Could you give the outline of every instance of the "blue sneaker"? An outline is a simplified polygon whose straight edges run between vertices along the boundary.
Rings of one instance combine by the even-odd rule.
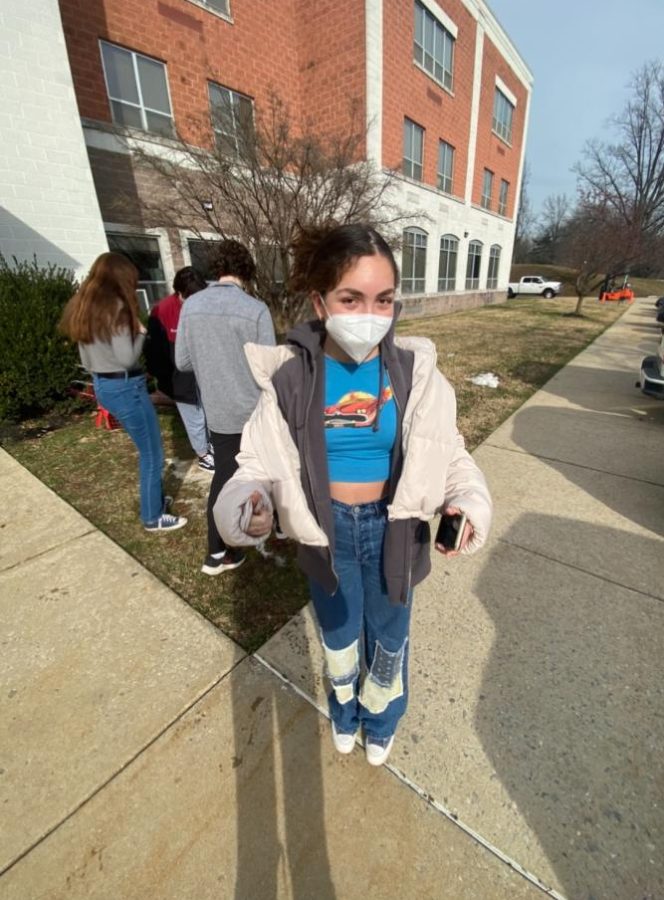
[[[178,530],[187,524],[187,517],[177,516],[163,513],[156,522],[144,525],[146,531],[163,533],[164,532]]]

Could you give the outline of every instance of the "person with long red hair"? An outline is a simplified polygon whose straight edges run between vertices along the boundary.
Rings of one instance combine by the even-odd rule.
[[[121,254],[109,252],[99,255],[77,293],[67,302],[59,324],[59,330],[78,346],[82,364],[92,375],[95,393],[99,403],[118,419],[137,448],[139,456],[140,516],[144,526],[149,532],[164,532],[179,529],[187,523],[186,517],[172,515],[166,511],[162,485],[163,451],[158,420],[147,391],[145,374],[139,363],[146,331],[139,318],[136,294],[138,271],[131,261]]]

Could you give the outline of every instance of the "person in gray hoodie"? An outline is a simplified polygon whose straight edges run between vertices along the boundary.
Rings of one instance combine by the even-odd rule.
[[[178,370],[195,372],[214,452],[215,470],[208,499],[208,552],[201,571],[211,577],[236,568],[245,560],[244,552],[226,547],[216,527],[212,511],[218,495],[237,468],[236,457],[239,451],[242,431],[258,401],[259,389],[251,373],[244,351],[247,342],[275,346],[275,333],[269,310],[265,304],[251,295],[249,289],[255,277],[255,262],[246,247],[234,240],[223,240],[220,245],[216,262],[218,281],[188,299],[182,310],[175,345],[175,363]]]

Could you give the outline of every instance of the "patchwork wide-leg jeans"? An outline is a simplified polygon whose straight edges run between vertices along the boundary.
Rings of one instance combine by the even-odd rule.
[[[387,501],[350,505],[332,500],[335,529],[334,567],[340,581],[336,594],[328,595],[315,581],[310,581],[310,590],[321,633],[328,677],[332,686],[329,703],[331,717],[339,733],[354,733],[361,725],[367,737],[387,738],[392,735],[407,706],[408,639],[412,593],[406,606],[390,604],[383,572],[383,548],[387,517]],[[366,672],[362,681],[360,671],[361,647],[363,647]]]

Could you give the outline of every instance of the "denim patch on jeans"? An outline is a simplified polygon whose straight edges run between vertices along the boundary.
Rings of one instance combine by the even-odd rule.
[[[311,596],[321,632],[328,676],[333,687],[329,697],[330,714],[339,733],[353,733],[362,725],[367,736],[381,738],[391,737],[407,705],[408,640],[412,594],[406,606],[390,604],[383,572],[383,548],[387,517],[387,502],[348,505],[332,500],[335,534],[334,567],[340,581],[336,594],[329,596],[315,581],[310,581]],[[359,694],[359,648],[362,644],[367,671]]]
[[[93,375],[94,390],[99,403],[118,419],[137,448],[139,456],[140,510],[141,521],[146,525],[156,523],[162,512],[163,505],[162,484],[163,453],[161,437],[157,415],[148,394],[144,375],[127,378],[111,379]]]

